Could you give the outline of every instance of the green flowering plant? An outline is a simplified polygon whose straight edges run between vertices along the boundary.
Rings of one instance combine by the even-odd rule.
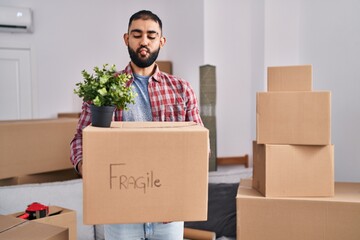
[[[131,86],[128,86],[127,83],[131,76],[125,73],[121,74],[116,71],[116,66],[114,65],[104,64],[102,68],[96,67],[93,68],[94,73],[92,75],[85,70],[82,71],[82,75],[85,81],[76,83],[77,88],[74,89],[74,93],[83,99],[83,101],[89,101],[96,106],[115,106],[119,109],[127,109],[127,104],[134,103],[135,95]]]

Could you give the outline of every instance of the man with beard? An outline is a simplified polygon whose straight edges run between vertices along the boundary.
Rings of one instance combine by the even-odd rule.
[[[188,82],[180,78],[161,72],[155,62],[160,50],[165,45],[166,40],[162,33],[162,23],[158,16],[150,11],[142,10],[132,15],[129,21],[128,30],[123,37],[129,53],[131,61],[125,69],[120,73],[126,73],[132,76],[129,81],[137,95],[135,100],[135,104],[128,105],[129,109],[125,111],[121,109],[116,109],[114,117],[114,121],[192,121],[197,123],[203,125],[202,121],[199,114],[199,110],[195,93]],[[108,224],[104,226],[106,240],[124,239],[128,240],[137,239],[150,240],[154,239],[159,240],[163,239],[166,240],[183,240],[183,222],[172,222],[170,223],[117,224]],[[89,103],[83,102],[82,111],[78,124],[75,136],[71,143],[71,161],[78,173],[82,175],[82,129],[91,123],[91,115]]]

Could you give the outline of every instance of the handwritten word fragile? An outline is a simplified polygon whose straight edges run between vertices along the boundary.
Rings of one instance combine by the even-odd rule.
[[[126,170],[126,163],[120,163],[118,164],[110,164],[110,189],[129,190],[142,190],[145,194],[148,189],[157,188],[161,187],[161,183],[160,179],[155,177],[153,170],[151,170],[141,175],[136,176],[132,175],[125,174]]]

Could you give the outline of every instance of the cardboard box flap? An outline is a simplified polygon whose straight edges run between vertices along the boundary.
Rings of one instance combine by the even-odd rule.
[[[126,129],[141,128],[142,130],[145,128],[151,128],[152,130],[155,128],[161,128],[159,129],[166,128],[182,128],[193,127],[199,124],[192,122],[125,122],[113,121],[111,124],[111,128],[121,128]]]
[[[24,223],[25,221],[25,220],[17,218],[4,216],[5,215],[0,215],[0,233],[4,232],[19,225]]]
[[[47,215],[51,216],[61,213],[63,210],[63,208],[56,206],[49,206],[49,214]]]
[[[22,128],[24,127],[22,126],[36,125],[49,124],[53,124],[55,125],[59,123],[72,123],[75,121],[76,123],[76,120],[67,118],[59,119],[56,118],[52,119],[37,119],[19,120],[8,120],[0,121],[0,124],[6,126],[18,126]]]
[[[0,240],[15,240],[19,239],[36,240],[68,240],[68,229],[61,227],[36,222],[32,221],[28,221],[16,218],[9,216],[0,216]]]
[[[197,131],[203,131],[204,127],[194,122],[130,122],[112,121],[110,128],[104,128],[94,127],[90,125],[85,128],[84,127],[84,131],[99,132],[107,133],[109,132],[113,132],[117,130],[124,132],[125,131],[152,131],[150,132],[158,131],[162,132],[167,131],[176,132],[183,131],[181,132],[188,131],[192,132]]]

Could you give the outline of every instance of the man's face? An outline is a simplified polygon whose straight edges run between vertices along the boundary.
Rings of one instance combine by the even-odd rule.
[[[128,33],[124,35],[125,42],[128,47],[129,54],[132,62],[137,66],[141,68],[145,68],[150,66],[154,63],[157,58],[159,52],[165,42],[165,38],[161,36],[161,31],[159,25],[155,21],[151,20],[145,20],[139,19],[132,22],[129,28]]]

